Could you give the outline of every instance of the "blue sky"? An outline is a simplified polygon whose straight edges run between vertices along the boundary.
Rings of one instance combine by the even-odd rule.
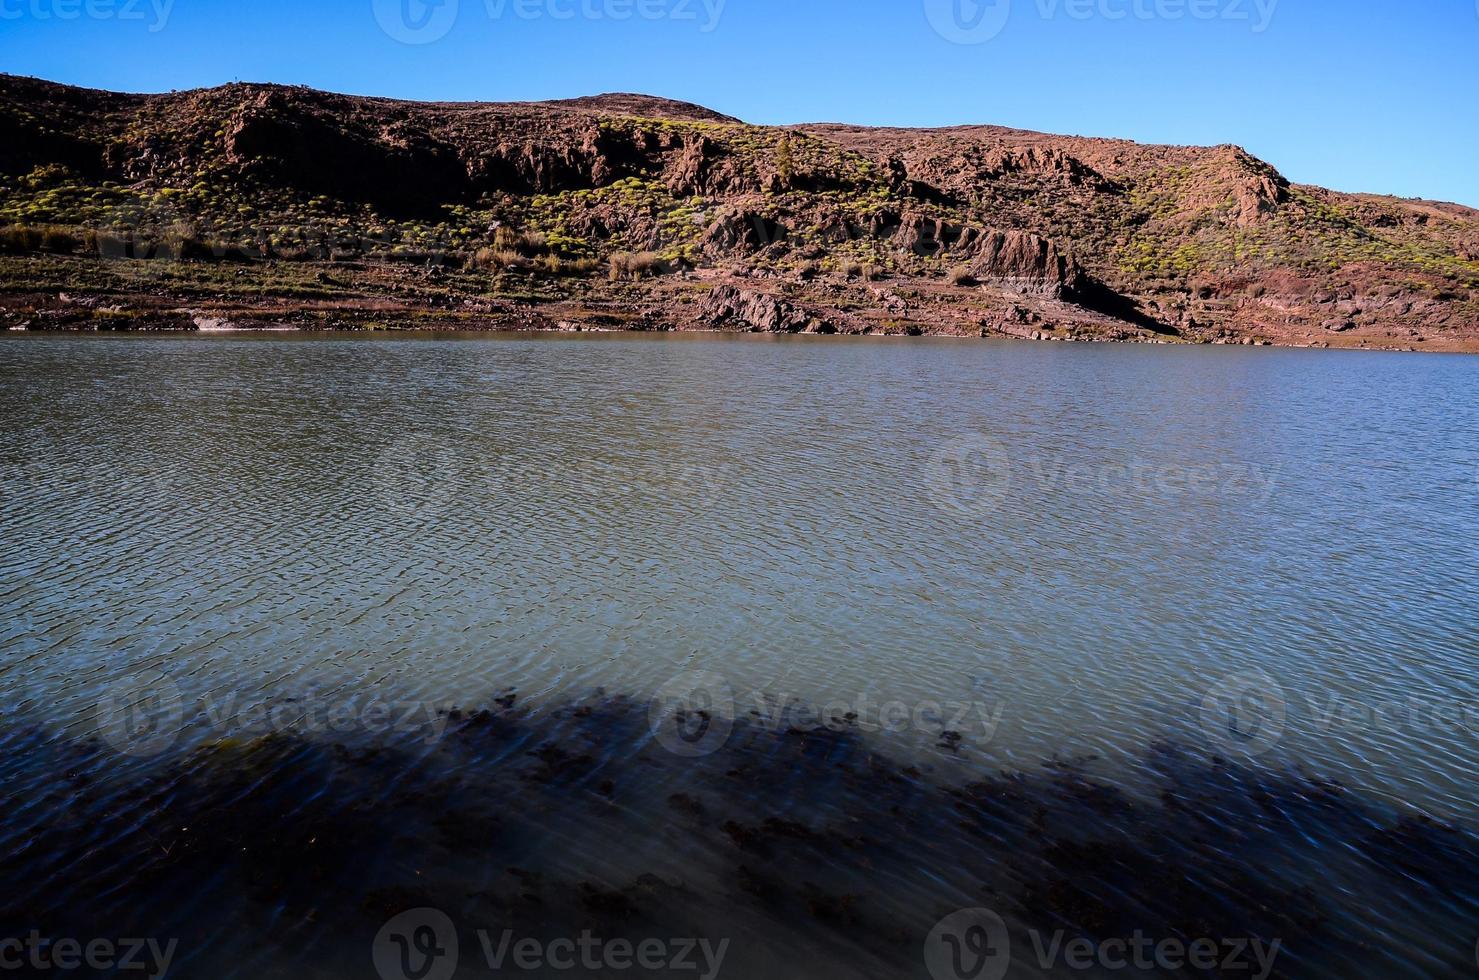
[[[1439,198],[1479,206],[1479,0],[824,0],[432,0],[90,0],[0,0],[0,70],[104,88],[153,92],[245,80],[299,83],[332,90],[425,99],[541,99],[611,91],[641,91],[699,102],[756,123],[836,121],[905,126],[985,122],[1053,132],[1125,137],[1147,142],[1241,144],[1295,180],[1349,190]]]

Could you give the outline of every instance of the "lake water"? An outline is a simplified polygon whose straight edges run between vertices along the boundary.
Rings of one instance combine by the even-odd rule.
[[[284,337],[12,337],[0,342],[0,676],[5,816],[0,822],[0,936],[177,938],[171,977],[487,977],[503,931],[540,949],[496,975],[561,977],[560,938],[600,937],[600,975],[766,977],[1124,976],[1100,955],[1116,939],[1280,943],[1271,976],[1473,976],[1479,926],[1475,828],[1479,727],[1479,359],[1456,356],[948,341],[609,335],[388,338]],[[725,941],[719,969],[688,968],[679,939]],[[1096,950],[1081,969],[1046,947],[1059,932]],[[650,944],[650,963],[623,966],[616,940]]]

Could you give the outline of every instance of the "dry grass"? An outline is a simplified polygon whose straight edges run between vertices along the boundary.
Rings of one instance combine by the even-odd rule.
[[[629,279],[636,280],[648,275],[661,274],[665,268],[665,262],[659,253],[648,251],[637,253],[618,252],[612,255],[609,260],[610,276],[611,280]]]
[[[546,236],[541,232],[519,232],[507,226],[501,226],[495,230],[493,246],[495,250],[511,251],[525,257],[534,258],[548,253],[549,249]]]
[[[859,279],[865,282],[871,281],[881,278],[881,270],[873,265],[852,260],[844,260],[836,267],[839,274],[848,279]]]
[[[39,225],[13,224],[0,229],[0,251],[21,254],[40,251],[61,254],[71,254],[79,250],[92,251],[95,247],[93,236],[85,232],[80,233],[75,229],[54,225]]]
[[[525,258],[518,252],[510,248],[484,247],[477,250],[470,263],[474,268],[490,271],[500,271],[521,266]]]
[[[584,258],[567,259],[551,254],[539,260],[536,264],[536,268],[540,271],[553,276],[587,276],[598,267],[599,263],[596,259]]]

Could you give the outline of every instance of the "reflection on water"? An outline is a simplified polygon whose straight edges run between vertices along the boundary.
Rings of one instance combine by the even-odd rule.
[[[430,906],[452,922],[461,976],[484,975],[506,929],[550,953],[560,936],[663,941],[637,975],[703,975],[675,965],[678,939],[728,940],[718,976],[922,977],[971,964],[1020,976],[1106,973],[1101,960],[1075,970],[1062,942],[1125,938],[1281,941],[1273,975],[1465,975],[1474,968],[1474,799],[1479,590],[1479,362],[1463,358],[1033,345],[631,337],[372,341],[273,339],[14,338],[0,345],[4,510],[0,513],[5,785],[0,935],[178,936],[172,976],[370,976],[403,951],[378,930],[397,913]],[[952,911],[989,908],[1003,928],[944,928],[955,964],[920,952]],[[449,929],[392,928],[409,955]],[[557,956],[503,969],[516,975],[560,974]]]

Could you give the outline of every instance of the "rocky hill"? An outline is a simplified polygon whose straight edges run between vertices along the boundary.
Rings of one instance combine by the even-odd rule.
[[[835,125],[756,127],[691,104],[624,93],[545,103],[419,103],[250,84],[150,96],[116,94],[0,75],[0,319],[29,329],[248,325],[698,329],[968,335],[1479,350],[1479,212],[1456,205],[1340,193],[1290,183],[1271,166],[1236,147],[1166,147],[975,126],[916,131]]]

